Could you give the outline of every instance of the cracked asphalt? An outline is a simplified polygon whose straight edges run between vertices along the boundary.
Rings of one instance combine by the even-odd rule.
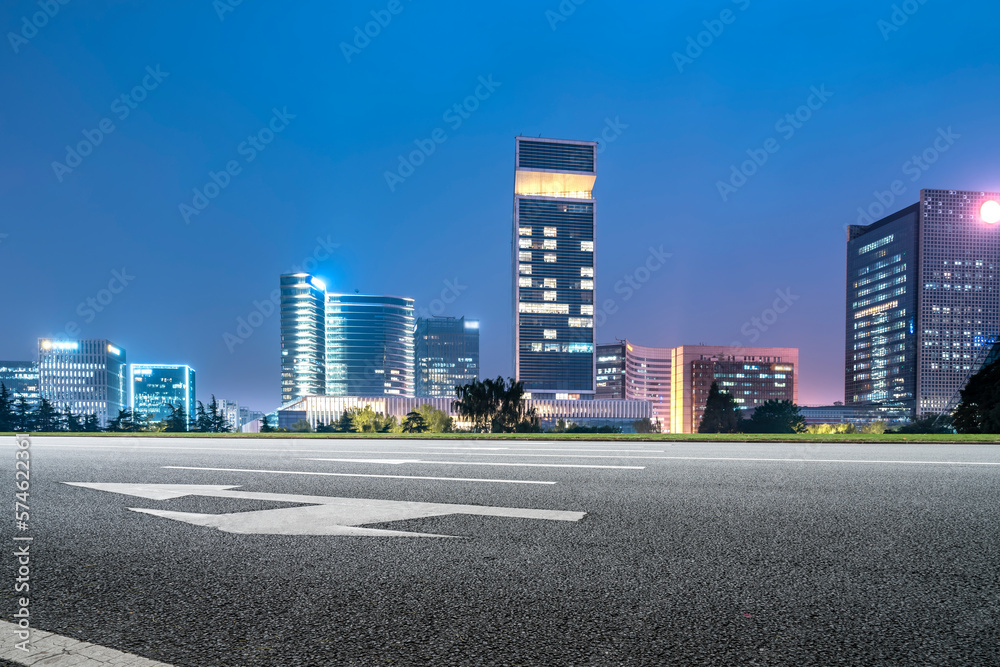
[[[31,438],[31,620],[39,630],[177,666],[460,665],[1000,665],[1000,447],[936,445],[823,445],[544,441],[464,441]],[[367,527],[461,536],[457,539],[234,534],[131,511],[130,507],[216,514],[298,506],[294,503],[196,496],[159,501],[67,485],[62,482],[231,485],[245,491],[587,512],[581,522],[457,515],[389,522]],[[176,466],[557,482],[549,485],[167,469]],[[439,465],[312,461],[308,457],[580,465],[639,466],[643,469]],[[13,495],[14,439],[5,436],[0,447],[10,466],[9,493]],[[7,555],[0,564],[5,581],[14,582],[17,559]],[[10,621],[16,596],[6,584],[4,620]]]

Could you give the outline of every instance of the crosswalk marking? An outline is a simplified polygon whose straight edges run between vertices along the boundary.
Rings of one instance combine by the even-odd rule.
[[[0,663],[44,667],[173,667],[168,664],[67,637],[35,629],[30,630],[29,651],[20,650],[17,645],[21,640],[18,636],[19,627],[15,624],[0,620]]]

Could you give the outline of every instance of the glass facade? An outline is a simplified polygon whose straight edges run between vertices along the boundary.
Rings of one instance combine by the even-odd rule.
[[[646,400],[652,405],[652,418],[659,426],[660,432],[670,432],[672,349],[639,346],[625,340],[625,379],[624,388],[626,400]]]
[[[623,400],[625,396],[625,343],[615,343],[613,344],[603,344],[597,346],[596,374],[596,396],[600,399],[612,399]]]
[[[189,421],[193,420],[196,409],[195,388],[195,370],[185,365],[133,364],[130,368],[131,385],[130,390],[130,403],[133,411],[141,415],[149,416],[152,421],[161,421],[167,419],[171,413],[170,406],[182,405]]]
[[[455,387],[479,380],[479,322],[467,320],[463,317],[458,319],[452,318],[421,318],[417,320],[415,340],[416,368],[416,397],[444,397],[455,398]]]
[[[331,294],[327,296],[326,381],[326,394],[332,396],[366,396],[389,395],[413,396],[415,392],[414,299],[399,297]]]
[[[596,177],[595,167],[596,143],[520,138],[516,139],[516,166],[513,241],[513,263],[516,378],[534,398],[594,398],[595,388],[594,288],[595,270],[594,250],[595,204],[592,193]]]
[[[128,379],[125,350],[103,339],[67,340],[39,339],[39,385],[40,395],[62,411],[70,410],[77,415],[95,414],[102,426],[128,406]]]
[[[17,401],[22,397],[31,410],[35,410],[39,403],[39,372],[37,363],[29,361],[0,361],[0,382],[6,387],[11,401]]]
[[[850,406],[879,403],[911,414],[915,406],[917,369],[915,357],[919,251],[918,246],[919,206],[915,205],[868,226],[849,226],[848,231],[847,268],[848,284],[846,328],[845,404]]]
[[[848,236],[847,329],[845,399],[847,405],[874,404],[915,417],[952,410],[970,376],[979,369],[992,343],[1000,337],[1000,265],[1000,228],[984,220],[981,211],[986,201],[1000,201],[1000,193],[940,190],[922,190],[920,203],[867,226],[850,226]]]
[[[281,341],[281,399],[283,404],[304,396],[324,394],[326,386],[326,289],[323,283],[311,275],[301,273],[280,276]]]

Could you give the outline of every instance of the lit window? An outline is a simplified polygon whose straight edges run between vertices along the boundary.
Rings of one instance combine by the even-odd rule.
[[[581,241],[581,251],[590,252],[594,251],[594,241]]]
[[[519,227],[519,235],[522,236],[529,236],[529,238],[532,234],[532,231],[530,227]]]
[[[541,342],[537,342],[539,343],[532,343],[531,346],[531,351],[534,352],[542,352],[543,347]]]
[[[568,314],[570,307],[566,304],[542,303],[529,303],[521,302],[519,305],[519,313],[544,314]]]
[[[581,280],[580,288],[584,290],[594,290],[594,280]]]
[[[532,265],[528,264],[520,264],[519,267],[519,273],[522,275],[532,275]]]
[[[584,304],[586,305],[581,305],[580,310],[580,315],[594,315],[594,307],[591,303],[590,305]]]
[[[560,345],[557,343],[544,343],[544,352],[560,352]]]
[[[557,250],[557,241],[554,239],[545,239],[543,242],[543,249],[548,250]]]
[[[581,277],[587,277],[591,278],[594,277],[594,269],[591,267],[581,267]]]
[[[593,319],[587,318],[575,318],[571,317],[569,320],[569,327],[574,328],[593,328]]]
[[[532,247],[532,243],[531,239],[525,238],[521,238],[519,241],[519,248],[524,249],[529,249]]]
[[[544,227],[544,236],[549,237],[557,237],[557,228],[553,227]]]
[[[530,262],[532,259],[532,253],[529,251],[519,251],[519,261],[524,262]]]
[[[558,293],[555,291],[545,291],[544,294],[544,301],[548,302],[552,302],[557,301],[558,297],[557,298]]]
[[[519,278],[519,287],[528,288],[532,287],[532,278],[523,276]]]
[[[544,256],[544,262],[549,263],[557,263],[557,255],[553,253],[546,253]]]
[[[546,329],[543,333],[544,333],[544,338],[548,340],[555,340],[557,337],[557,330]]]
[[[557,282],[555,278],[543,278],[543,287],[547,289],[556,289],[557,285]]]

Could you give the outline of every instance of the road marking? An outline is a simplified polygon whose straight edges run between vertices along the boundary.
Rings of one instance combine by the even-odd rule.
[[[535,467],[564,468],[615,469],[644,470],[645,466],[622,466],[575,464],[538,463],[490,462],[445,461],[410,459],[358,459],[318,458],[306,458],[305,460],[317,461],[383,464],[395,465],[408,464],[466,465],[475,466]]]
[[[449,537],[453,536],[359,527],[363,525],[459,514],[575,522],[584,518],[586,513],[580,512],[367,499],[233,491],[239,486],[99,483],[62,483],[66,485],[157,500],[166,500],[191,496],[198,496],[304,504],[308,506],[221,514],[202,514],[143,508],[128,508],[132,511],[200,526],[213,527],[225,532],[244,534],[368,536],[391,537]]]
[[[24,631],[15,624],[0,620],[0,663],[39,666],[43,665],[85,667],[171,667],[171,665],[75,639],[35,629],[30,629],[30,642],[28,652],[15,647],[20,640],[18,633]]]
[[[543,452],[556,451],[579,452],[599,452],[603,453],[610,452],[639,453],[666,453],[666,450],[630,449],[603,449],[581,448],[547,448],[525,447],[474,447],[415,445],[414,448],[425,449],[446,449],[450,451],[483,450],[497,451],[501,450],[508,451],[522,451]]]
[[[558,482],[552,481],[536,481],[493,479],[463,478],[416,476],[388,475],[352,473],[338,473],[326,472],[247,469],[200,467],[168,466],[162,466],[167,469],[210,471],[255,473],[326,476],[377,478],[446,481],[522,484],[553,485]]]
[[[649,457],[664,460],[720,461],[772,462],[834,463],[867,463],[892,464],[949,465],[988,466],[1000,466],[1000,462],[979,462],[945,461],[894,460],[863,460],[819,459],[793,458],[746,458],[724,457]]]

